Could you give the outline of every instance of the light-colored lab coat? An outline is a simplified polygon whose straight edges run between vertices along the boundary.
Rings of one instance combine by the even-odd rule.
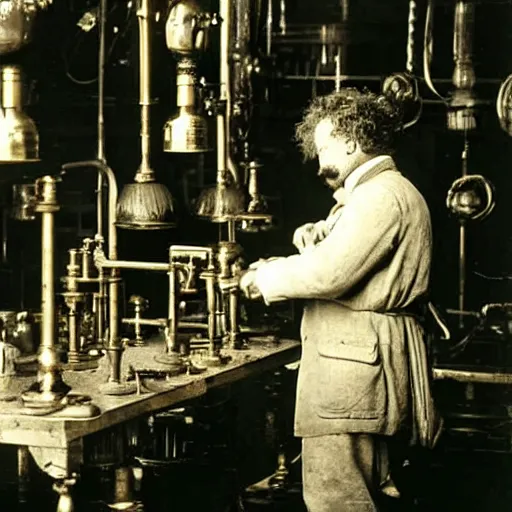
[[[391,157],[382,156],[369,161],[351,174],[345,188],[334,192],[339,202],[325,221],[332,227],[329,235],[320,243],[298,255],[275,259],[261,265],[256,271],[255,282],[267,303],[288,299],[306,299],[301,328],[303,347],[299,372],[295,424],[295,435],[302,437],[343,433],[370,433],[390,435],[396,432],[406,418],[411,388],[414,424],[424,445],[432,445],[436,428],[422,328],[414,317],[389,312],[404,308],[427,292],[431,260],[432,238],[429,211],[424,199],[414,186],[398,172]]]

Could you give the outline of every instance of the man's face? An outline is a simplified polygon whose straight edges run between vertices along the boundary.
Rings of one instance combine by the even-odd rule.
[[[343,138],[332,136],[333,124],[329,119],[324,119],[317,124],[315,131],[315,143],[317,151],[319,163],[319,169],[318,174],[331,189],[335,190],[341,187],[349,175],[358,165],[359,149],[353,142]]]

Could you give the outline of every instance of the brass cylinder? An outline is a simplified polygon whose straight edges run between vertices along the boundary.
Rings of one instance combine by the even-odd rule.
[[[54,257],[54,213],[42,213],[42,281],[41,285],[42,297],[42,333],[41,346],[53,348],[54,344],[55,328],[55,295],[53,275],[54,273],[53,263]]]
[[[210,344],[211,350],[213,353],[216,340],[217,329],[216,328],[216,307],[217,303],[216,299],[215,282],[215,275],[213,271],[208,271],[204,273],[204,277],[206,286],[206,291],[208,322],[208,337]]]
[[[150,115],[151,93],[151,72],[150,17],[151,13],[150,6],[150,0],[142,0],[140,9],[137,14],[139,25],[139,65],[140,79],[139,103],[141,107],[141,162],[139,171],[144,174],[153,174],[150,165]]]
[[[63,399],[64,395],[71,389],[62,380],[60,370],[60,363],[55,347],[55,301],[54,278],[54,259],[55,255],[54,244],[55,225],[54,220],[55,212],[59,210],[56,194],[56,179],[51,176],[45,176],[36,182],[38,192],[37,196],[38,200],[36,211],[42,214],[41,271],[41,340],[38,359],[39,368],[38,375],[38,380],[22,397],[26,406],[31,407],[49,406],[53,407]]]
[[[180,72],[180,68],[178,64],[177,89],[177,105],[180,107],[195,107],[195,79],[193,74],[188,73],[184,72]]]
[[[24,161],[37,161],[39,157],[39,135],[34,121],[23,112],[21,71],[19,67],[12,65],[0,67],[0,82],[1,86],[0,99],[2,112],[0,116],[0,132],[2,136],[0,140],[0,160],[9,162]]]
[[[1,70],[1,81],[2,85],[1,98],[3,108],[10,108],[21,109],[23,104],[22,101],[22,83],[21,70],[16,66],[4,66]]]
[[[80,269],[78,262],[78,249],[71,249],[68,251],[69,257],[69,262],[67,266],[66,287],[68,292],[76,292],[78,288],[78,283],[76,278],[78,277]]]
[[[475,14],[475,5],[474,1],[462,0],[458,0],[455,8],[453,50],[455,65],[453,76],[453,82],[456,87],[460,89],[471,89],[475,84],[475,74],[472,62],[473,41]]]
[[[177,315],[178,308],[177,307],[177,294],[176,269],[172,265],[169,275],[169,296],[168,317],[166,341],[167,345],[167,352],[177,352],[179,349],[177,341],[178,320]]]
[[[79,354],[78,329],[77,317],[76,302],[72,301],[69,308],[68,317],[69,342],[68,357],[68,361],[72,363],[80,361]]]

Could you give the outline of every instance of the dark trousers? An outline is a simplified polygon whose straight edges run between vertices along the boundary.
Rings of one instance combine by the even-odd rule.
[[[378,510],[376,502],[380,485],[388,475],[388,460],[386,443],[380,437],[363,434],[339,434],[333,435],[303,438],[302,442],[303,486],[303,497],[309,512],[374,512]]]

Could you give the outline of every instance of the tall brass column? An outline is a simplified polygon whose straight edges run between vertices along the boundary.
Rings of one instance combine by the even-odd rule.
[[[39,366],[38,380],[29,390],[22,394],[22,399],[26,407],[58,409],[62,400],[71,388],[63,382],[58,356],[55,347],[55,301],[54,278],[54,259],[55,255],[54,242],[55,229],[54,216],[59,209],[56,192],[57,179],[52,176],[44,176],[36,181],[36,202],[35,211],[41,213],[42,219],[41,290],[41,309],[42,313],[41,328],[41,341],[38,359]]]

